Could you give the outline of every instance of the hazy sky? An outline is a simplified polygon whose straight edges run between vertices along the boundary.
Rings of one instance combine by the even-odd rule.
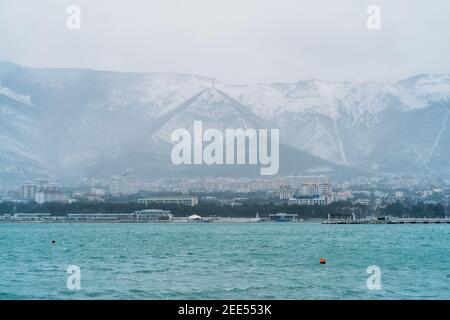
[[[0,59],[34,67],[80,67],[121,71],[190,73],[216,78],[229,83],[245,84],[260,82],[291,82],[310,78],[365,81],[370,80],[393,81],[420,73],[450,73],[450,0],[425,1],[421,0],[331,0],[327,1],[277,0],[79,0],[0,0]],[[81,7],[81,30],[70,30],[66,27],[67,7],[73,3]],[[373,3],[381,7],[381,31],[367,30],[367,7]]]

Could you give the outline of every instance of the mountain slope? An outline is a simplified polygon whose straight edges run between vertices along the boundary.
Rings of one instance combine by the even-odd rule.
[[[176,128],[191,128],[195,119],[203,121],[205,128],[279,128],[283,146],[281,152],[282,173],[299,174],[321,168],[335,172],[349,172],[353,169],[376,173],[423,173],[441,175],[449,172],[450,146],[449,136],[450,75],[420,75],[392,83],[368,82],[364,83],[311,80],[289,83],[263,84],[248,86],[235,86],[216,81],[212,89],[211,79],[191,75],[122,73],[76,69],[36,69],[23,67],[9,63],[0,63],[0,180],[21,181],[44,175],[74,179],[118,173],[125,168],[140,169],[143,176],[190,174],[231,174],[229,169],[239,175],[251,172],[251,168],[205,167],[206,172],[200,172],[197,167],[173,168],[168,157],[171,149],[170,133]]]
[[[28,99],[11,90],[0,87],[0,133],[1,131],[0,140],[0,175],[3,181],[14,181],[17,175],[23,179],[30,175],[36,175],[45,174],[46,170],[44,163],[38,155],[39,153],[35,146],[39,144],[40,138],[40,132],[35,127],[35,123],[37,119],[34,108]]]
[[[245,128],[264,129],[269,128],[265,122],[238,102],[220,90],[210,88],[202,91],[154,121],[156,125],[152,126],[141,136],[126,144],[121,152],[113,158],[105,159],[89,168],[88,175],[94,172],[107,176],[118,171],[124,171],[128,168],[133,168],[141,176],[149,178],[169,175],[184,176],[196,176],[200,175],[213,176],[254,176],[259,175],[259,165],[187,165],[175,166],[170,163],[170,154],[173,143],[170,139],[171,133],[178,128],[184,128],[192,133],[194,121],[202,121],[203,131],[212,128],[219,129],[224,133],[226,129]],[[312,172],[325,172],[329,173],[334,171],[350,173],[351,169],[345,169],[323,160],[287,146],[280,145],[280,174],[296,174]]]
[[[450,156],[446,142],[446,136],[448,119],[446,115],[450,106],[450,75],[420,75],[392,84],[370,83],[330,82],[316,80],[304,81],[294,84],[260,85],[252,87],[235,87],[231,93],[239,97],[241,102],[247,105],[255,112],[263,116],[266,121],[271,121],[283,129],[282,133],[284,140],[292,146],[330,161],[366,169],[381,168],[386,171],[411,170],[422,170],[424,165],[430,170],[448,170],[448,163],[438,159]],[[425,153],[431,156],[429,160],[422,161],[417,157],[424,157]]]

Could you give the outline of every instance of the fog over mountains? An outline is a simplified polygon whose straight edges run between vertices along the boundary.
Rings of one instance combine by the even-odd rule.
[[[109,72],[78,69],[32,69],[4,62],[0,64],[0,181],[19,182],[47,175],[69,181],[75,181],[88,177],[106,177],[131,169],[144,178],[198,175],[256,175],[260,170],[255,166],[172,166],[170,158],[170,134],[174,129],[182,127],[192,130],[193,120],[201,120],[206,127],[222,129],[229,128],[279,128],[282,145],[280,149],[280,175],[326,173],[331,175],[424,173],[440,175],[450,173],[450,130],[448,126],[450,110],[450,75],[419,75],[393,83],[362,83],[310,80],[293,83],[260,84],[247,86],[227,84],[199,76],[178,74],[144,74]]]

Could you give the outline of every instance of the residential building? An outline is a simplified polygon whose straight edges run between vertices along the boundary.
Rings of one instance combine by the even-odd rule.
[[[49,190],[43,189],[41,189],[35,193],[35,201],[40,204],[48,202],[65,202],[65,203],[69,202],[69,199],[58,190],[54,189],[47,189]]]
[[[28,182],[21,186],[21,198],[24,200],[30,200],[34,201],[35,199],[35,195],[38,190],[38,186],[36,183]]]
[[[279,195],[279,199],[282,200],[288,200],[294,196],[295,190],[289,185],[282,185],[280,186]]]

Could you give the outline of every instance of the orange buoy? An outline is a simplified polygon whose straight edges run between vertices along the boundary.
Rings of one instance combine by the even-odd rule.
[[[322,258],[320,260],[320,264],[326,264],[326,259]]]

